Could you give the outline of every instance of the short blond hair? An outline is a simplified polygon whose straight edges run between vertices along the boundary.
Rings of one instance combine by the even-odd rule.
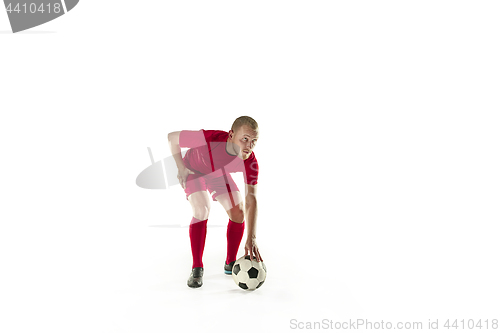
[[[258,123],[252,118],[248,116],[239,116],[233,123],[231,129],[234,133],[235,132],[242,126],[245,125],[249,126],[252,130],[257,130],[258,128]]]

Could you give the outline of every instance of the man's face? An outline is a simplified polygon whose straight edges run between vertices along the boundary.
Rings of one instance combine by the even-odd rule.
[[[254,130],[250,127],[246,125],[242,125],[236,132],[230,131],[229,134],[229,142],[233,143],[234,151],[244,160],[249,158],[257,142],[258,136],[258,129]]]

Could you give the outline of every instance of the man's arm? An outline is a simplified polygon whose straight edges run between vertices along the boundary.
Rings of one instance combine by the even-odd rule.
[[[168,134],[168,140],[170,149],[173,157],[176,163],[178,170],[178,175],[177,177],[183,189],[185,189],[187,176],[190,174],[195,174],[191,170],[187,169],[182,158],[181,150],[179,142],[180,132],[172,132]]]
[[[181,149],[179,143],[180,131],[176,131],[178,132],[172,132],[168,134],[168,137],[169,147],[176,163],[178,170],[185,168],[185,165],[182,159]]]
[[[245,247],[245,255],[249,254],[256,257],[260,261],[262,261],[262,258],[259,252],[256,242],[256,233],[257,211],[257,186],[253,185],[245,184],[245,218],[247,226],[247,239]]]
[[[245,214],[247,225],[247,235],[249,239],[256,237],[256,231],[257,209],[257,200],[256,196],[257,192],[256,185],[245,184]]]

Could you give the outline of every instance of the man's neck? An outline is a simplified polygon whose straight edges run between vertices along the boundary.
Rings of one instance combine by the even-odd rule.
[[[226,141],[226,152],[231,155],[234,156],[238,155],[237,154],[234,150],[233,144],[230,142],[229,137]]]

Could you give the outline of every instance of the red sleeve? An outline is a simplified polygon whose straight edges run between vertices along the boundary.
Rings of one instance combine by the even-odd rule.
[[[185,148],[193,148],[202,146],[206,146],[208,142],[216,141],[217,135],[224,132],[220,131],[210,130],[202,130],[196,131],[190,131],[184,130],[180,132],[179,139],[179,143],[180,147]]]
[[[179,143],[180,147],[187,148],[193,148],[206,145],[206,141],[203,129],[199,131],[181,131],[179,137]]]
[[[258,163],[254,154],[254,156],[249,158],[250,159],[245,160],[244,167],[245,165],[245,183],[249,185],[257,185],[258,179],[259,168]]]

